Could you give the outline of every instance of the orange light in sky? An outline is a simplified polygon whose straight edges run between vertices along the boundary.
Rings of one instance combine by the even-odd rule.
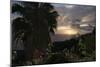
[[[59,27],[58,28],[57,33],[59,34],[70,35],[74,35],[78,34],[79,31],[78,30],[73,28],[70,26],[61,26]]]

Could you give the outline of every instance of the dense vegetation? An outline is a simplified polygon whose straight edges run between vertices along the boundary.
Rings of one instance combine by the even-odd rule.
[[[82,35],[79,37],[64,41],[58,42],[54,42],[53,46],[51,47],[51,51],[52,51],[48,60],[47,63],[65,63],[63,62],[69,63],[74,62],[78,62],[83,61],[81,62],[88,61],[95,61],[96,59],[96,47],[95,43],[96,45],[95,40],[95,28],[92,33],[87,33],[89,34]]]

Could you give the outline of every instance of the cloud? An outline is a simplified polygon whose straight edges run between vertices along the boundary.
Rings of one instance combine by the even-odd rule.
[[[58,19],[57,18],[58,24],[58,28],[62,27],[63,25],[64,29],[68,27],[67,26],[71,25],[73,30],[75,28],[79,29],[79,33],[82,34],[80,35],[92,32],[93,28],[94,25],[95,27],[96,21],[96,7],[94,6],[78,5],[73,5],[59,4],[61,5],[57,4],[54,6],[56,6],[55,9],[55,11],[56,9],[59,14],[60,15]],[[58,41],[72,38],[72,36],[67,36],[69,35],[61,34],[66,30],[59,30],[61,31],[56,31],[56,35],[54,37],[53,35],[53,40],[54,40]],[[68,32],[67,30],[66,32]]]
[[[87,24],[80,24],[80,27],[86,27],[90,25]]]
[[[96,19],[95,14],[96,13],[92,13],[87,15],[83,17],[82,18],[82,22],[90,22],[95,20]]]
[[[96,11],[95,8],[97,7],[93,6],[89,6],[79,5],[68,5],[62,4],[61,6],[61,4],[57,7],[55,7],[55,8],[60,15],[60,20],[57,21],[62,23],[59,24],[64,23],[68,23],[77,24],[81,24],[82,22],[91,23],[89,22],[95,23],[95,15]],[[56,6],[57,6],[57,5],[56,4]],[[62,7],[62,5],[63,5],[63,6]],[[66,9],[66,7],[67,7],[67,8]],[[70,10],[70,8],[71,8],[71,9]],[[77,21],[78,20],[80,21]]]
[[[75,7],[75,5],[65,5],[66,8],[71,9]]]

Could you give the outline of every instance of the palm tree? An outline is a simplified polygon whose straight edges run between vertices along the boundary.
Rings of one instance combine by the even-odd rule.
[[[28,2],[19,2],[17,3],[12,5],[12,13],[15,13],[16,12],[22,15],[23,16],[22,18],[18,18],[14,20],[13,21],[12,35],[16,34],[16,36],[14,38],[15,41],[17,37],[18,39],[18,35],[19,37],[23,32],[24,34],[22,38],[24,43],[26,56],[27,57],[26,60],[28,61],[32,61],[32,58],[37,54],[33,54],[37,52],[36,51],[37,49],[39,53],[40,51],[40,55],[42,52],[42,55],[45,55],[46,54],[46,50],[48,46],[48,44],[50,41],[50,37],[49,32],[55,33],[54,32],[54,28],[55,30],[57,26],[57,22],[56,19],[58,15],[59,14],[55,11],[53,6],[48,3],[38,3],[34,2],[36,3]],[[17,24],[18,22],[18,26]]]

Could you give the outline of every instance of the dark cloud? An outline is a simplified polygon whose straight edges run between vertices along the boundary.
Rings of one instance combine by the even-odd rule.
[[[58,20],[58,27],[61,26],[66,26],[70,25],[74,28],[79,28],[80,30],[80,34],[84,34],[89,33],[93,30],[93,26],[97,25],[96,24],[96,6],[82,5],[76,5],[62,4],[53,4],[55,8],[55,10],[57,10],[60,16],[59,16],[57,20]],[[57,34],[51,38],[53,38],[53,40],[59,40],[57,41],[62,40],[63,40],[71,38],[71,36],[64,35],[57,33],[59,34]]]
[[[54,5],[56,10],[57,10],[61,17],[61,18],[65,18],[63,19],[61,19],[57,22],[61,23],[62,22],[67,23],[71,22],[69,23],[75,24],[79,24],[83,23],[84,20],[84,23],[88,23],[86,24],[90,23],[95,24],[96,17],[95,19],[96,11],[96,7],[95,6],[91,6],[87,5],[89,6],[85,5],[73,5],[59,4],[52,4]],[[66,17],[66,18],[63,17],[67,16]]]

